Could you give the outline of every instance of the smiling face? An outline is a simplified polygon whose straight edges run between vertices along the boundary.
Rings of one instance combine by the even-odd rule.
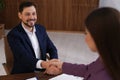
[[[89,31],[87,29],[86,31],[86,35],[85,40],[90,49],[94,52],[98,51],[97,50],[96,44],[95,43]]]
[[[32,28],[35,24],[37,20],[37,15],[36,10],[34,6],[29,6],[31,7],[25,7],[22,12],[19,12],[18,15],[19,17],[22,21],[24,25],[24,26]]]

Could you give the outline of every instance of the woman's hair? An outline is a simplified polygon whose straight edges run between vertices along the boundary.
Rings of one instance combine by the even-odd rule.
[[[100,56],[103,61],[104,64],[111,76],[112,76],[113,80],[120,80],[120,15],[119,11],[118,11],[115,9],[108,7],[102,7],[104,8],[99,8],[91,12],[88,16],[85,21],[86,27],[90,33],[94,40],[98,50]]]

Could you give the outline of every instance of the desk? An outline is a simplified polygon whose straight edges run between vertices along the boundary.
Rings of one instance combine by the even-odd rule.
[[[18,74],[8,75],[0,76],[0,80],[23,80],[34,77],[37,77],[38,80],[47,80],[55,76],[52,76],[48,75],[42,73],[44,72],[38,72],[40,73],[28,73]]]

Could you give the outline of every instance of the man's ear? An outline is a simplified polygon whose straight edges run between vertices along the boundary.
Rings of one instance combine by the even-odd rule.
[[[21,14],[22,13],[18,12],[18,16],[21,20],[22,16],[21,18]]]

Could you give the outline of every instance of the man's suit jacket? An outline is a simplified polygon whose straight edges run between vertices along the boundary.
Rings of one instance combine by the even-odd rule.
[[[14,58],[14,62],[12,72],[11,72],[12,74],[19,73],[23,73],[34,72],[36,69],[36,64],[38,60],[35,56],[35,54],[31,43],[29,38],[27,34],[24,30],[21,24],[21,22],[19,25],[14,28],[9,32],[7,36],[8,42],[13,53]],[[44,27],[40,25],[36,24],[35,26],[36,30],[36,35],[38,39],[39,44],[41,52],[40,56],[41,60],[46,60],[46,53],[49,53],[50,57],[50,59],[57,58],[58,58],[57,51],[56,47],[54,45],[48,36]]]
[[[63,65],[62,69],[63,73],[69,74],[77,76],[84,77],[84,80],[112,80],[111,76],[109,75],[102,62],[100,59],[99,57],[96,61],[88,65],[80,64],[81,65],[68,63],[63,63]]]

